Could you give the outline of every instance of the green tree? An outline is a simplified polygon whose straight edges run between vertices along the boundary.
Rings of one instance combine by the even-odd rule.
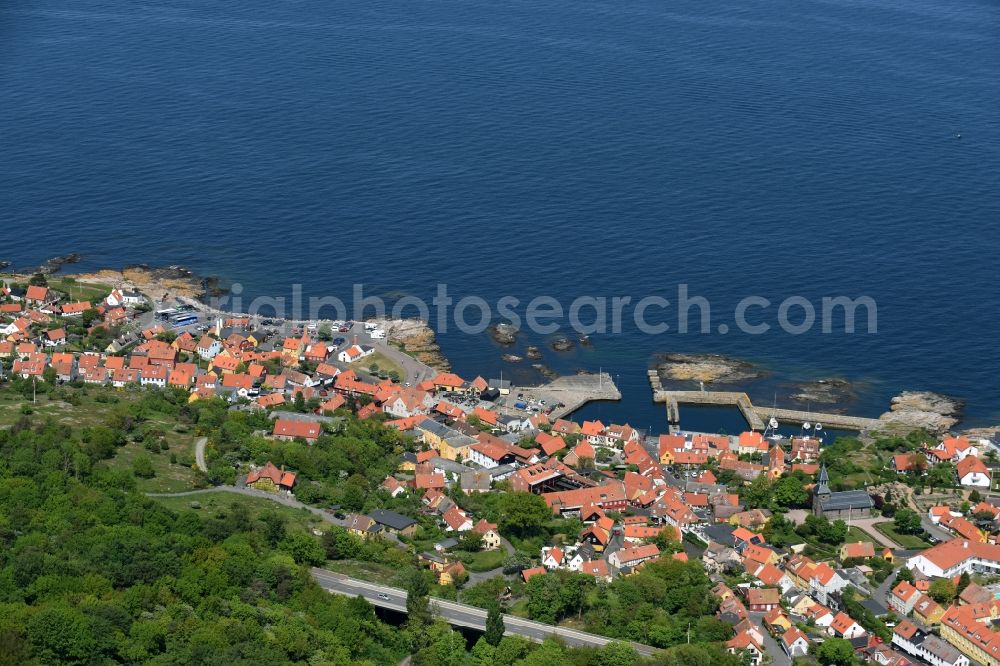
[[[956,596],[959,595],[968,587],[971,582],[971,578],[968,572],[966,571],[960,575],[958,583],[956,587]]]
[[[844,639],[838,638],[829,638],[816,648],[815,655],[820,664],[824,666],[850,666],[857,663],[854,654],[854,649],[850,642]]]
[[[810,498],[809,493],[805,488],[803,482],[795,476],[789,476],[781,479],[774,485],[773,494],[773,502],[779,506],[786,507],[798,507],[806,505]]]
[[[431,622],[431,614],[428,596],[429,586],[423,571],[414,567],[409,577],[407,588],[407,598],[406,605],[409,622],[416,627],[423,627]]]
[[[928,592],[929,596],[939,603],[946,604],[954,599],[957,594],[957,590],[956,586],[951,580],[942,578],[934,581],[930,586]]]
[[[908,582],[912,584],[915,580],[912,570],[905,566],[903,566],[898,572],[895,581],[898,582]]]
[[[477,532],[472,530],[468,530],[460,536],[458,547],[462,550],[469,552],[477,552],[481,550],[483,542],[483,536]]]
[[[761,474],[748,485],[740,491],[740,496],[747,508],[755,508],[765,506],[770,503],[771,495],[771,480],[769,476],[765,474]]]
[[[894,526],[895,530],[902,534],[916,534],[922,531],[921,520],[920,515],[915,511],[903,508],[898,510],[895,514],[894,519]]]
[[[498,602],[494,601],[488,609],[484,635],[483,637],[489,645],[498,646],[503,638],[505,627],[501,608]]]
[[[138,455],[133,461],[132,466],[134,475],[139,478],[148,479],[155,477],[155,470],[151,460],[148,455]]]
[[[499,526],[502,532],[510,532],[520,536],[529,536],[538,532],[553,517],[553,513],[542,497],[526,492],[513,492],[502,494],[499,502],[500,520]]]

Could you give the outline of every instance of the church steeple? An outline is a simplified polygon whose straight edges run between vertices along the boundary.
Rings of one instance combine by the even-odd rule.
[[[829,486],[829,478],[825,463],[821,467],[818,480],[813,492],[813,511],[818,515],[822,515],[824,501],[830,497],[831,493]]]
[[[817,494],[831,494],[828,486],[829,482],[829,477],[825,463],[821,465],[817,486],[816,488]]]

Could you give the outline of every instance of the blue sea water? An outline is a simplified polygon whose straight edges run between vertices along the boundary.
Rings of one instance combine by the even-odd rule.
[[[604,368],[617,376],[625,402],[590,406],[582,414],[663,429],[663,410],[650,403],[645,371],[656,351],[706,351],[748,358],[774,371],[772,380],[748,388],[764,404],[793,380],[839,375],[858,382],[857,414],[877,416],[900,389],[934,389],[968,401],[968,425],[1000,423],[1000,391],[994,345],[1000,320],[994,275],[1000,238],[1000,5],[987,0],[778,0],[770,3],[633,0],[444,1],[195,0],[7,0],[0,8],[0,255],[23,267],[72,250],[84,254],[83,269],[132,263],[177,264],[243,284],[247,294],[286,294],[300,282],[308,295],[350,295],[351,284],[364,283],[368,292],[428,295],[443,281],[454,296],[551,295],[568,304],[575,296],[675,296],[678,282],[707,298],[723,323],[742,297],[872,296],[878,304],[878,334],[643,335],[630,328],[563,356],[548,351],[544,362],[562,371]],[[500,349],[486,337],[449,332],[440,338],[457,371],[531,378],[529,370],[501,362]],[[687,410],[687,428],[742,427],[717,411]],[[524,335],[516,351],[547,338]]]

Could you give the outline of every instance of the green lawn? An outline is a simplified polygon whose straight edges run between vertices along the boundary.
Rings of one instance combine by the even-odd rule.
[[[469,570],[475,572],[483,572],[492,570],[501,566],[507,555],[502,548],[494,551],[482,551],[471,553],[456,551],[455,556],[462,561]]]
[[[887,536],[906,549],[921,549],[930,546],[931,544],[918,535],[913,535],[901,534],[896,531],[892,522],[891,521],[883,523],[879,523],[875,525],[876,529]]]
[[[189,459],[194,457],[194,445],[192,439],[187,439],[184,444],[175,442],[167,438],[171,446],[170,451],[155,453],[148,452],[140,443],[131,442],[118,449],[115,457],[101,463],[113,468],[120,467],[131,471],[134,458],[144,454],[151,460],[156,475],[149,479],[136,478],[139,491],[150,493],[167,493],[191,490],[198,487],[195,483],[197,476],[194,469],[179,463],[174,465],[170,461],[170,453],[176,453],[179,461],[184,458],[183,454],[187,452]]]
[[[94,304],[108,295],[112,290],[112,286],[98,283],[86,283],[78,282],[70,277],[48,277],[48,284],[49,288],[68,294],[72,301],[79,301],[90,300]]]
[[[261,498],[249,497],[230,492],[217,491],[177,497],[159,497],[154,500],[175,511],[196,510],[202,513],[208,513],[220,509],[227,509],[234,504],[242,504],[247,507],[252,515],[257,516],[267,513],[276,513],[287,518],[287,529],[310,532],[315,527],[322,529],[329,524],[307,510],[289,507]]]
[[[846,543],[851,543],[861,541],[870,541],[874,543],[876,550],[885,545],[866,532],[855,526],[851,526],[848,530],[847,536],[845,540]]]
[[[353,363],[349,366],[357,371],[365,373],[370,373],[369,368],[374,364],[378,366],[378,372],[383,373],[396,372],[401,381],[406,376],[401,366],[381,352],[375,352],[367,357]]]

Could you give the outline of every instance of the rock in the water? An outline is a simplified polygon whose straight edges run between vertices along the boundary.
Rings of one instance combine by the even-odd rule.
[[[562,336],[554,339],[550,342],[550,346],[554,351],[561,352],[571,351],[574,347],[573,341],[566,337]]]
[[[790,396],[792,400],[803,403],[834,404],[840,403],[854,398],[855,394],[853,387],[847,380],[834,378],[806,382],[796,385],[796,391]]]
[[[517,363],[522,361],[523,359],[522,357],[512,354],[505,354],[501,357],[503,361],[510,363]]]
[[[963,403],[957,399],[931,392],[913,392],[907,391],[892,399],[890,411],[881,415],[880,419],[891,423],[895,423],[914,428],[923,428],[934,433],[943,433],[949,431],[960,419]]]
[[[0,270],[3,270],[8,268],[12,265],[10,261],[0,261]]]
[[[543,357],[541,352],[539,348],[535,346],[529,346],[526,351],[526,355],[528,359],[535,360],[539,360]]]
[[[721,383],[742,381],[760,378],[766,375],[764,371],[753,364],[743,360],[712,354],[666,353],[660,356],[657,369],[664,378],[676,381],[695,381],[709,383]]]
[[[61,267],[68,264],[72,264],[80,262],[82,258],[81,254],[73,253],[60,256],[49,259],[43,265],[25,272],[30,273],[40,273],[48,275],[59,271]]]
[[[586,347],[592,347],[593,345],[591,337],[587,335],[580,336],[580,342],[581,346]]]
[[[559,375],[556,371],[549,367],[542,364],[532,364],[532,367],[545,377],[545,378],[549,380],[553,380],[559,377]]]
[[[402,320],[376,320],[376,323],[382,326],[386,332],[388,342],[402,347],[404,351],[431,367],[441,371],[450,371],[450,364],[441,352],[440,347],[436,342],[435,335],[433,331],[425,321],[417,319],[404,319]]]
[[[499,344],[506,345],[510,345],[516,343],[517,337],[518,329],[509,323],[499,323],[487,329],[492,339]]]

